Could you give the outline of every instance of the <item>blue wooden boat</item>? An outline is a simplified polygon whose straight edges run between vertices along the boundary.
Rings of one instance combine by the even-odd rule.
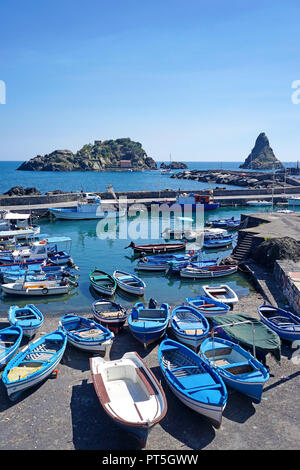
[[[277,333],[279,337],[285,340],[289,341],[300,340],[300,318],[294,314],[290,312],[274,306],[265,303],[258,307],[258,311],[261,321],[267,326]]]
[[[240,224],[241,224],[241,220],[239,219],[229,218],[231,219],[225,219],[211,220],[207,222],[206,223],[207,226],[210,226],[214,228],[220,228],[229,230],[233,230],[239,228]]]
[[[64,277],[66,277],[60,272],[51,274],[49,273],[42,273],[32,272],[28,271],[27,274],[21,275],[17,272],[15,274],[11,274],[3,273],[3,282],[4,284],[13,283],[26,276],[26,281],[31,282],[36,282],[50,280],[60,280]]]
[[[251,351],[255,350],[254,356],[258,358],[261,362],[265,363],[267,354],[271,354],[279,362],[281,358],[281,341],[279,335],[267,326],[261,321],[251,315],[239,313],[235,314],[232,313],[228,315],[218,315],[211,317],[210,322],[212,326],[212,331],[216,330],[218,336],[240,345],[244,349]]]
[[[200,311],[193,307],[188,305],[182,305],[174,308],[171,314],[171,324],[172,330],[177,339],[181,342],[187,345],[196,351],[203,340],[209,333],[209,324],[206,318]]]
[[[205,339],[200,347],[200,354],[207,363],[218,372],[226,384],[232,388],[250,397],[256,403],[260,403],[264,384],[269,378],[269,374],[266,368],[252,355],[237,344],[221,338],[214,338]]]
[[[32,304],[28,304],[24,307],[20,307],[16,305],[10,307],[8,313],[8,319],[11,325],[18,326],[22,328],[24,334],[30,338],[33,336],[42,325],[44,321],[44,317],[42,313],[38,310],[36,306]]]
[[[9,398],[13,401],[17,399],[22,392],[38,384],[48,378],[57,367],[63,356],[67,342],[67,337],[63,331],[57,330],[41,337],[25,346],[20,352],[9,361],[4,370],[2,376],[3,383],[6,388]]]
[[[169,305],[165,303],[162,303],[159,308],[150,300],[148,308],[141,302],[135,304],[130,313],[128,319],[128,326],[133,336],[146,347],[150,344],[160,339],[165,333],[169,323],[170,314]]]
[[[8,362],[13,356],[17,351],[20,345],[23,335],[23,330],[18,326],[10,326],[0,330],[0,366],[2,366]]]
[[[210,266],[213,266],[218,264],[218,259],[212,259],[214,260],[209,260],[193,261],[189,262],[175,261],[169,261],[168,264],[168,273],[173,274],[180,274],[180,270],[188,266],[189,266],[200,269]]]
[[[186,298],[187,303],[201,312],[205,317],[209,317],[213,315],[217,315],[226,314],[229,312],[230,308],[229,306],[223,303],[205,296],[198,296],[196,297],[190,297]]]
[[[22,263],[18,263],[11,265],[5,265],[7,264],[0,265],[0,271],[1,275],[6,274],[14,274],[25,275],[28,270],[39,273],[42,272],[48,272],[55,273],[59,272],[65,268],[58,265],[47,264],[31,262],[27,264]]]
[[[159,347],[158,358],[160,367],[163,375],[170,389],[180,401],[193,410],[211,420],[215,427],[220,427],[223,412],[227,402],[227,391],[224,383],[220,375],[213,369],[198,355],[185,346],[177,342],[167,338],[162,341]]]
[[[82,350],[91,352],[106,351],[106,348],[113,343],[112,342],[114,335],[111,331],[93,320],[84,317],[71,314],[67,314],[59,319],[59,327],[67,336],[68,342],[75,347]]]
[[[172,255],[163,255],[145,256],[141,256],[137,264],[135,269],[139,270],[150,271],[164,271],[169,270],[170,266],[169,262],[170,263],[177,263],[181,266],[185,266],[198,258],[198,254],[191,255],[189,254],[179,255],[181,254],[176,254]]]
[[[215,248],[217,249],[220,248],[227,247],[231,245],[233,241],[233,237],[231,236],[226,236],[228,237],[213,238],[205,240],[204,239],[203,246],[205,248],[211,249]]]

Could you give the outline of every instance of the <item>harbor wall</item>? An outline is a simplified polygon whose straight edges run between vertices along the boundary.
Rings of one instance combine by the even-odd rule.
[[[274,267],[274,276],[282,290],[284,295],[293,311],[298,315],[300,315],[300,267],[299,263],[295,263],[291,261],[285,260],[276,260]]]
[[[11,206],[18,206],[22,205],[27,206],[40,204],[44,205],[48,204],[51,208],[51,204],[73,202],[79,201],[79,193],[73,193],[48,194],[42,195],[16,196],[0,196],[0,207]],[[115,192],[117,198],[125,196],[129,199],[137,200],[142,199],[150,198],[154,200],[160,198],[176,198],[176,191],[163,190],[165,191],[149,191]],[[108,192],[104,192],[102,193],[92,193],[97,194],[104,200],[112,200],[112,194]]]

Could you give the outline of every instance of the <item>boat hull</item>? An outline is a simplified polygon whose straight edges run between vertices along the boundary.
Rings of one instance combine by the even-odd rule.
[[[4,345],[1,345],[0,350],[0,366],[2,366],[9,362],[12,357],[14,356],[18,349],[20,345],[23,335],[23,330],[18,326],[11,326],[4,329],[0,330],[0,341],[4,343]],[[9,335],[12,334],[16,336],[14,342],[11,346],[7,345],[5,340],[7,336],[6,335],[10,336]]]
[[[8,314],[8,319],[11,325],[18,326],[22,329],[24,335],[30,338],[35,335],[37,331],[43,324],[44,318],[41,312],[33,305],[27,305],[23,308],[19,308],[18,306],[10,306]],[[25,316],[17,316],[24,311]]]
[[[290,312],[268,305],[264,304],[258,307],[258,311],[261,321],[268,327],[278,334],[280,338],[291,342],[295,341],[300,340],[300,318]],[[264,308],[274,310],[274,314],[278,312],[277,319],[281,321],[281,325],[271,319],[267,318],[264,314]]]
[[[50,336],[56,335],[57,337],[61,337],[61,346],[59,350],[45,368],[42,368],[41,372],[32,374],[24,378],[18,380],[12,381],[8,381],[7,375],[9,371],[13,366],[18,364],[18,356],[21,357],[27,356],[24,353],[32,351],[32,347],[41,340],[41,338],[32,343],[27,346],[15,357],[8,363],[2,375],[2,380],[6,388],[8,396],[12,401],[16,400],[22,392],[37,385],[49,377],[52,373],[57,367],[61,360],[64,353],[67,342],[67,338],[65,334],[61,332],[57,331],[45,336]]]
[[[50,209],[51,214],[54,215],[57,219],[64,220],[98,220],[111,218],[122,217],[126,215],[126,210],[116,211],[106,211],[88,212],[78,212],[75,210]]]
[[[101,404],[104,410],[111,420],[119,427],[127,433],[136,438],[143,449],[146,445],[147,438],[151,429],[165,416],[167,409],[167,402],[163,389],[152,372],[146,365],[137,353],[133,352],[129,352],[124,354],[122,358],[118,360],[107,362],[100,358],[90,358],[90,368],[95,390]],[[110,380],[107,382],[106,373],[109,374]],[[113,371],[110,370],[112,366]]]
[[[50,289],[46,287],[38,288],[29,288],[25,289],[19,288],[21,289],[14,288],[8,284],[4,285],[2,285],[2,289],[4,293],[9,295],[28,296],[42,296],[44,297],[50,295],[60,295],[69,293],[69,287],[67,286],[62,286],[51,288]]]
[[[226,385],[249,397],[256,403],[260,403],[264,384],[269,378],[269,374],[265,367],[260,362],[249,353],[239,346],[231,342],[221,338],[217,338],[213,339],[209,338],[200,346],[200,354],[207,363],[217,371],[222,378]]]
[[[92,304],[92,308],[94,320],[99,323],[106,328],[116,333],[123,329],[125,323],[128,317],[128,313],[126,311],[122,306],[114,302],[110,303],[111,306],[115,313],[114,315],[109,316],[109,311],[105,312],[101,314],[101,312],[97,311],[97,305],[102,303],[107,304],[110,302],[105,299],[100,299]]]

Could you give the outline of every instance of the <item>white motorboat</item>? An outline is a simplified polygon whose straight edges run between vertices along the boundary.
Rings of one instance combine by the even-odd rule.
[[[271,206],[272,204],[272,202],[271,201],[261,200],[249,200],[248,202],[247,200],[247,205],[250,206]]]
[[[10,295],[33,296],[43,296],[63,294],[67,294],[70,290],[70,286],[68,282],[63,280],[59,281],[53,280],[46,280],[39,282],[28,282],[24,279],[20,279],[13,283],[2,284],[1,288],[4,293]]]
[[[17,240],[22,239],[29,235],[35,235],[40,233],[40,227],[36,225],[33,225],[30,223],[31,215],[30,213],[16,213],[8,211],[2,211],[0,215],[0,237],[3,238],[13,237]]]
[[[55,216],[57,219],[70,220],[81,220],[98,219],[111,218],[122,217],[126,215],[126,208],[121,208],[117,203],[111,204],[103,204],[100,198],[98,197],[91,202],[78,202],[77,206],[72,208],[49,208],[51,214]]]

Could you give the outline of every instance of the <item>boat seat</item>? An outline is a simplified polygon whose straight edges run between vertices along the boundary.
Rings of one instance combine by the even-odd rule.
[[[95,281],[105,280],[109,280],[110,279],[106,276],[104,275],[100,275],[98,276],[92,276],[92,280]]]
[[[166,318],[164,317],[152,318],[154,317],[139,317],[133,321],[142,321],[151,322],[153,321],[162,322],[166,321]]]
[[[167,345],[165,346],[164,346],[163,350],[166,351],[174,351],[179,349],[177,346]]]
[[[223,366],[222,369],[227,371],[230,373],[239,375],[241,374],[245,374],[251,372],[252,372],[255,370],[252,365],[248,362],[243,362],[239,363],[236,363]]]
[[[218,385],[210,374],[206,372],[203,372],[205,373],[187,375],[179,378],[178,379],[183,387],[189,391],[193,391],[202,390],[206,388],[211,388],[216,386],[214,385]],[[195,376],[197,379],[197,384],[196,386],[195,380]],[[218,388],[220,387],[215,387]]]
[[[121,275],[123,276],[118,276],[117,279],[121,281],[130,280],[132,280],[132,276],[126,275]]]

